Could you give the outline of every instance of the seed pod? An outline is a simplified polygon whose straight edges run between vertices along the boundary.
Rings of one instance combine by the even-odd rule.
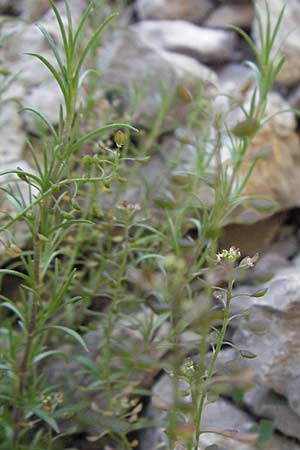
[[[191,93],[186,87],[182,85],[178,85],[176,89],[176,94],[177,92],[178,97],[186,103],[191,103],[193,100],[192,94]]]
[[[254,136],[258,130],[260,126],[260,122],[257,120],[251,119],[247,119],[245,120],[240,122],[235,125],[231,130],[234,136],[241,138],[249,138]]]
[[[163,209],[171,209],[176,207],[176,201],[173,195],[168,191],[164,191],[166,192],[161,192],[159,195],[158,193],[154,199],[155,204],[162,208]]]

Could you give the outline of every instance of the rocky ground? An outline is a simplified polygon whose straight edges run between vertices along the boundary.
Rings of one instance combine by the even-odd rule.
[[[246,206],[228,221],[222,244],[224,248],[233,242],[250,254],[259,251],[262,256],[251,279],[238,288],[238,293],[255,291],[268,287],[267,296],[257,299],[248,297],[233,304],[233,313],[248,309],[252,313],[245,318],[234,321],[232,325],[232,342],[258,354],[257,358],[243,361],[244,367],[255,368],[255,388],[247,394],[240,410],[226,398],[210,404],[205,413],[204,423],[209,424],[212,417],[225,428],[236,428],[245,432],[260,418],[273,420],[275,432],[272,440],[260,447],[267,450],[300,450],[300,262],[299,258],[300,178],[300,146],[297,116],[291,111],[273,117],[259,132],[250,149],[253,154],[268,146],[272,149],[256,166],[243,194],[268,196],[276,206],[275,210],[257,212]],[[247,103],[247,93],[253,82],[252,71],[242,62],[251,56],[249,50],[235,32],[224,26],[229,24],[240,26],[257,39],[258,27],[254,12],[255,6],[263,18],[265,13],[264,0],[136,0],[125,6],[118,25],[106,36],[99,52],[102,83],[123,89],[122,95],[107,95],[113,109],[131,114],[132,88],[142,89],[143,94],[132,116],[133,124],[146,130],[152,127],[162,107],[163,98],[162,86],[172,93],[180,83],[194,92],[200,80],[206,89],[221,92]],[[57,40],[57,30],[47,1],[19,0],[0,0],[0,12],[5,18],[0,30],[2,64],[11,74],[9,86],[1,94],[0,121],[0,171],[15,167],[30,168],[30,162],[25,151],[27,135],[40,136],[39,125],[27,114],[19,113],[20,104],[37,108],[46,114],[54,126],[58,121],[57,106],[61,100],[60,94],[49,74],[39,63],[28,56],[25,52],[41,52],[51,60],[50,50],[35,24],[36,20],[50,31],[52,36]],[[285,56],[286,62],[268,99],[268,114],[272,115],[280,110],[300,107],[300,0],[288,0],[278,38],[278,51]],[[159,148],[155,149],[150,160],[132,180],[131,187],[124,195],[129,202],[141,202],[144,193],[145,179],[149,190],[154,189],[158,179],[167,186],[169,174],[166,164],[169,155],[182,141],[185,132],[184,121],[189,105],[178,97],[164,118],[160,131],[162,135]],[[158,418],[165,414],[160,405],[170,399],[170,379],[164,375],[153,386],[153,397],[147,409],[148,416]],[[254,444],[236,443],[229,439],[208,437],[203,446],[217,444],[231,449],[255,450]],[[164,439],[161,430],[146,432],[141,441],[141,450],[151,450]],[[69,0],[76,21],[86,6],[85,0]],[[284,0],[269,0],[271,15],[275,22]],[[90,418],[77,425],[79,432],[96,433]],[[214,106],[218,110],[228,111],[229,104],[226,97],[220,97]],[[223,353],[220,364],[224,367],[236,357],[227,349]],[[236,112],[230,113],[227,118],[233,124],[239,119]],[[192,144],[188,144],[191,156],[183,164],[193,164]],[[223,151],[224,162],[227,158],[225,145]],[[63,13],[63,2],[57,2]],[[87,339],[93,340],[93,333]],[[258,282],[263,278],[269,281]]]

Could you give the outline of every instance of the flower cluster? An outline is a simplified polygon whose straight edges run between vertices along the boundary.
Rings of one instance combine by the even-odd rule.
[[[137,203],[135,204],[128,203],[125,199],[121,204],[117,206],[117,209],[123,211],[131,211],[136,212],[141,210],[141,206],[138,204]]]
[[[222,262],[220,261],[225,260],[232,262],[235,262],[241,255],[240,249],[233,246],[231,246],[229,250],[225,249],[223,249],[221,253],[217,253],[216,256],[218,262]]]

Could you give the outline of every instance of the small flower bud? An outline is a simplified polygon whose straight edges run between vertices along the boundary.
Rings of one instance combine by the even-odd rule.
[[[93,161],[91,156],[87,155],[85,155],[82,160],[83,165],[85,169],[87,169],[92,165]]]
[[[126,137],[124,133],[123,132],[119,130],[119,132],[118,130],[114,136],[114,141],[117,147],[120,148],[125,144]]]
[[[186,87],[182,85],[178,85],[176,91],[178,97],[186,103],[190,103],[193,101],[193,97],[191,93]]]
[[[17,246],[15,244],[11,244],[10,246],[5,249],[5,254],[11,257],[11,258],[15,258],[21,255],[22,254],[22,250]]]

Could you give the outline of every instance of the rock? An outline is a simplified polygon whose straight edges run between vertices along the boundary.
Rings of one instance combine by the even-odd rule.
[[[56,125],[58,124],[59,116],[59,104],[63,105],[64,103],[63,95],[54,79],[49,79],[40,84],[39,85],[28,90],[23,102],[26,107],[34,108],[47,117],[51,124]],[[41,120],[34,114],[30,112],[24,112],[23,115],[25,127],[26,131],[39,136],[45,128],[45,125],[41,123]]]
[[[287,2],[283,0],[270,0],[268,3],[271,16],[271,23],[274,28],[276,22],[284,5],[285,9],[282,24],[279,30],[273,50],[274,55],[278,53],[285,57],[285,63],[278,76],[277,80],[286,85],[292,85],[298,82],[300,78],[300,61],[299,57],[300,53],[300,31],[298,26],[300,19],[300,4],[298,0],[290,0]],[[266,7],[265,0],[255,0],[255,6],[262,19],[262,23],[266,24]],[[257,42],[259,44],[257,19],[254,22],[254,35]]]
[[[223,67],[218,72],[219,81],[220,87],[220,92],[223,94],[227,94],[239,100],[244,102],[246,99],[246,95],[249,90],[253,85],[255,81],[254,73],[250,68],[245,65],[237,63],[229,62]]]
[[[51,62],[55,64],[54,59],[42,34],[34,24],[27,24],[22,21],[17,20],[12,22],[8,22],[3,25],[1,29],[1,36],[4,42],[2,50],[7,69],[18,78],[18,82],[22,84],[25,88],[35,86],[44,81],[50,79],[51,75],[47,68],[39,61],[32,56],[26,54],[26,52],[37,53],[41,54]]]
[[[235,33],[231,31],[201,27],[195,25],[181,20],[171,21],[164,20],[160,21],[143,21],[131,26],[144,40],[151,45],[170,51],[184,54],[192,57],[204,63],[220,63],[234,59],[238,56],[236,52],[237,40]]]
[[[289,406],[293,412],[300,416],[300,345],[299,327],[300,321],[300,290],[299,269],[300,261],[298,256],[288,268],[279,269],[271,281],[260,285],[244,287],[237,292],[253,292],[268,288],[266,295],[261,298],[246,297],[236,298],[234,304],[233,313],[250,308],[250,316],[242,319],[236,323],[237,329],[233,337],[234,343],[243,349],[253,351],[259,356],[247,362],[248,366],[256,369],[259,384],[272,390],[276,393],[286,398]]]
[[[26,141],[26,135],[22,128],[22,121],[19,112],[20,107],[14,102],[4,103],[5,104],[0,105],[0,131],[1,135],[0,146],[0,167],[5,164],[17,161],[21,158],[23,149]]]
[[[153,20],[182,20],[199,23],[204,19],[214,6],[213,0],[184,0],[186,1],[178,0],[138,0],[136,7],[138,15],[142,20],[150,19]]]
[[[294,109],[299,109],[300,107],[300,87],[298,86],[290,92],[287,99],[290,106]]]
[[[260,220],[253,224],[246,224],[232,223],[224,227],[220,241],[220,248],[225,249],[229,248],[233,245],[239,248],[244,256],[256,254],[254,253],[258,252],[260,253],[266,250],[274,240],[278,234],[282,225],[282,218],[278,215],[272,215],[272,216],[262,220]]]
[[[244,395],[244,400],[247,406],[252,410],[255,415],[272,420],[275,429],[280,431],[284,435],[300,440],[299,417],[287,404],[286,399],[266,388],[257,387]]]
[[[230,402],[223,399],[220,399],[215,402],[206,404],[204,408],[202,423],[202,430],[217,430],[221,431],[230,430],[235,430],[242,434],[246,433],[247,437],[251,436],[250,431],[255,425],[255,421],[252,417],[231,404]],[[161,411],[171,404],[172,394],[172,379],[165,375],[156,383],[153,389],[153,397],[146,415],[157,423],[165,423],[167,419],[167,410]],[[204,450],[210,445],[214,444],[226,449],[247,450],[254,450],[262,447],[251,443],[245,443],[229,438],[218,435],[208,433],[202,435],[201,442],[199,450]],[[163,449],[167,448],[167,440],[162,428],[159,428],[155,430],[151,429],[143,431],[140,438],[141,450],[151,450],[155,448],[160,444]],[[263,448],[266,450],[300,450],[298,444],[293,441],[275,433],[269,441],[264,443]]]
[[[38,20],[50,7],[49,0],[0,0],[0,14],[11,14],[15,15],[20,16],[27,21],[31,21]],[[80,7],[82,11],[88,4],[88,0],[72,0],[72,14],[74,7],[75,13]],[[53,0],[56,2],[59,9],[63,9],[63,1]]]
[[[20,11],[20,6],[21,0],[0,0],[0,14],[18,14]]]
[[[18,12],[24,20],[29,21],[33,21],[37,20],[50,8],[50,4],[48,0],[34,0],[36,1],[28,0],[19,0],[19,5]]]
[[[223,28],[229,25],[233,25],[238,26],[244,28],[250,28],[252,24],[254,17],[254,8],[252,2],[240,3],[234,3],[226,2],[226,4],[223,4],[213,10],[206,20],[205,19],[204,25],[210,27],[219,27]]]
[[[162,110],[166,108],[165,119],[162,129],[168,129],[184,120],[191,105],[176,95],[172,106],[172,100],[178,84],[182,84],[192,91],[196,88],[197,84],[202,82],[207,85],[218,81],[215,73],[188,56],[182,55],[177,55],[149,45],[134,28],[117,33],[112,44],[111,40],[103,51],[100,59],[102,76],[102,82],[122,89],[121,95],[112,92],[112,96],[117,98],[121,109],[132,109],[135,105],[132,121],[138,125],[150,128],[153,124]]]
[[[0,0],[0,11],[1,13],[18,15],[22,16],[23,19],[28,20],[36,20],[41,17],[43,13],[45,13],[50,6],[48,0]]]
[[[251,176],[242,193],[246,196],[262,196],[271,200],[262,201],[256,200],[244,203],[243,207],[236,211],[235,220],[243,222],[255,222],[260,218],[266,217],[272,214],[276,211],[281,211],[300,206],[298,193],[300,186],[300,155],[299,151],[300,145],[299,137],[296,131],[296,122],[293,112],[284,112],[284,113],[276,115],[263,125],[251,143],[247,153],[248,157],[241,167],[241,176],[245,175],[247,171],[252,163],[254,158],[265,151],[266,153],[256,164]],[[266,115],[271,116],[282,110],[288,110],[289,106],[278,93],[271,92],[268,98]]]

